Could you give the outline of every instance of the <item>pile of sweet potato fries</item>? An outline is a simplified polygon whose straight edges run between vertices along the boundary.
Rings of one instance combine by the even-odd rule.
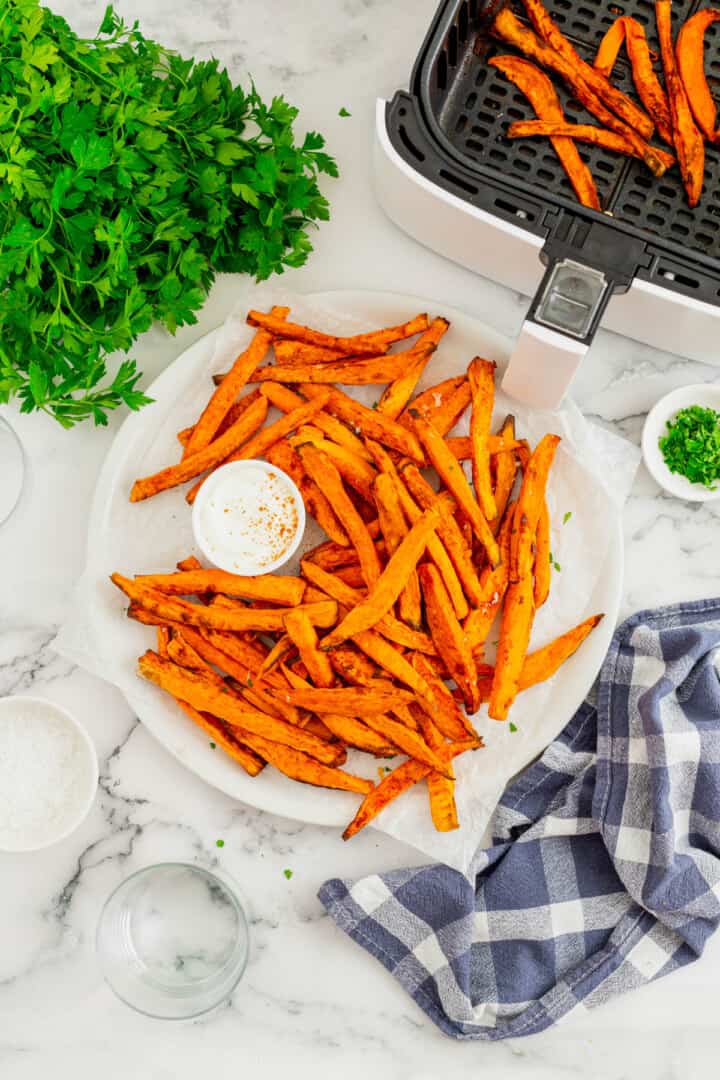
[[[545,602],[550,588],[549,519],[544,491],[559,438],[548,433],[534,450],[517,437],[511,415],[493,435],[494,363],[475,357],[464,374],[412,396],[449,323],[423,314],[399,326],[341,339],[288,321],[289,309],[276,307],[268,315],[251,310],[246,321],[257,330],[249,346],[221,378],[196,425],[178,434],[184,449],[181,461],[134,484],[130,498],[136,502],[193,479],[189,502],[209,472],[228,461],[264,457],[294,478],[307,509],[329,538],[303,557],[299,576],[272,574],[244,577],[202,567],[194,557],[181,561],[174,572],[111,580],[130,598],[129,616],[157,629],[157,649],[140,657],[139,673],[168,692],[209,737],[254,777],[268,762],[292,779],[363,794],[361,806],[343,835],[348,839],[404,791],[425,778],[433,821],[439,831],[458,827],[452,759],[483,744],[469,718],[487,700],[491,717],[505,721],[517,693],[553,675],[601,619],[596,615],[532,654],[527,652],[535,610]],[[407,759],[375,783],[341,769],[350,747],[381,758],[404,754]],[[374,409],[366,407],[337,387],[336,383],[386,386]],[[484,648],[491,626],[502,612],[495,667],[484,662]],[[469,406],[472,410],[468,438],[448,434]],[[439,491],[421,470],[431,466],[440,480]],[[264,427],[271,405],[282,415]],[[390,346],[413,338],[415,343],[391,353]],[[472,487],[462,466],[470,461]],[[262,363],[273,349],[274,363]]]
[[[600,211],[601,207],[593,177],[577,151],[576,142],[592,143],[618,153],[640,158],[658,178],[677,161],[690,207],[696,206],[702,193],[706,142],[720,142],[720,133],[716,128],[716,108],[704,71],[704,38],[707,28],[720,17],[719,9],[703,9],[686,20],[673,44],[671,24],[671,0],[656,0],[655,11],[664,87],[657,76],[643,25],[634,18],[622,15],[613,22],[601,42],[592,65],[583,59],[556,25],[540,0],[521,0],[532,26],[525,25],[507,6],[500,11],[492,24],[492,36],[517,49],[527,60],[511,55],[495,57],[489,61],[526,95],[538,119],[511,123],[506,134],[508,138],[549,137],[581,203]],[[604,126],[568,123],[551,80],[536,64],[560,76],[577,100]],[[610,82],[611,73],[623,44],[631,66],[634,85],[643,108]],[[648,142],[654,133],[671,148],[672,153]]]

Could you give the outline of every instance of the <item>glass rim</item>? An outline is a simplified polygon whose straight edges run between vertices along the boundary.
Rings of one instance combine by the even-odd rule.
[[[9,507],[4,516],[0,517],[0,528],[7,523],[17,509],[25,489],[25,477],[27,462],[24,446],[14,427],[1,412],[0,415],[0,427],[4,428],[13,440],[19,455],[21,475],[17,495],[13,503]]]
[[[179,1021],[193,1020],[215,1010],[233,994],[244,974],[250,958],[250,937],[249,922],[234,879],[223,870],[210,869],[205,866],[179,860],[169,860],[149,864],[134,871],[115,886],[104,901],[97,923],[95,935],[95,949],[104,981],[118,999],[136,1012],[152,1019]],[[100,941],[103,924],[109,906],[119,893],[134,881],[153,872],[168,869],[181,869],[201,874],[205,878],[222,886],[231,901],[239,923],[237,936],[232,955],[223,965],[216,978],[226,971],[232,971],[233,958],[240,961],[229,982],[215,1000],[190,1012],[175,1016],[161,1013],[139,1005],[119,990],[109,977],[104,960],[107,951]],[[189,999],[191,994],[169,994],[163,991],[166,998],[180,1003]]]

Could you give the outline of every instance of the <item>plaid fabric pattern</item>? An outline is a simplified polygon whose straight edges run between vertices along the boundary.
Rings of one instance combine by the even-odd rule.
[[[716,667],[720,644],[720,599],[686,604],[634,616],[617,629],[594,693],[543,756],[507,789],[493,817],[493,846],[478,851],[467,877],[441,864],[402,870],[353,882],[331,880],[320,889],[320,899],[339,926],[380,961],[445,1033],[460,1039],[495,1040],[538,1033],[578,1008],[588,1008],[662,976],[699,957],[720,918],[720,681]]]

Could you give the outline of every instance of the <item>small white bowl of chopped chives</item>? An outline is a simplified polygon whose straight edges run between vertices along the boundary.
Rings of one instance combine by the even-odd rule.
[[[661,398],[647,416],[642,437],[642,450],[645,463],[649,471],[658,484],[671,495],[687,501],[706,502],[720,498],[720,382],[687,386],[674,391]]]

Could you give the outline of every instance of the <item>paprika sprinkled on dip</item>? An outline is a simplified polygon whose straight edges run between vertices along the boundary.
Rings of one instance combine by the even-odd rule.
[[[193,505],[193,526],[196,542],[208,561],[228,572],[245,575],[266,573],[276,570],[289,560],[299,545],[305,526],[305,510],[299,491],[289,476],[275,466],[259,460],[233,462],[219,468],[205,480]]]

